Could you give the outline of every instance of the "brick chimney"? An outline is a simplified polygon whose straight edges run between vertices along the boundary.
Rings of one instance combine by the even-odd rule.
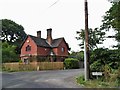
[[[41,31],[37,31],[37,37],[40,38],[41,38]]]
[[[51,46],[52,40],[52,29],[50,28],[51,29],[47,29],[47,41]]]

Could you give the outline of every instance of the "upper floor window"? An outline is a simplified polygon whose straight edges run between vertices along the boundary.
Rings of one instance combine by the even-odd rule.
[[[65,48],[63,46],[61,49],[62,52],[65,52]]]
[[[28,45],[26,48],[26,51],[31,51],[31,46]]]
[[[31,40],[27,40],[27,43],[31,42],[29,41]]]

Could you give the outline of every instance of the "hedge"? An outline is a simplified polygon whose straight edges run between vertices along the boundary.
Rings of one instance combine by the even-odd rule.
[[[64,67],[67,69],[78,69],[79,67],[79,60],[72,58],[66,58],[64,62]]]

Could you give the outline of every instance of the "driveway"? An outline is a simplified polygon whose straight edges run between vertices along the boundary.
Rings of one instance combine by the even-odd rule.
[[[76,82],[75,80],[76,76],[80,76],[78,75],[83,74],[83,69],[73,69],[71,70],[55,70],[43,71],[39,71],[23,72],[11,72],[13,73],[3,72],[2,75],[2,87],[5,88],[81,88]]]

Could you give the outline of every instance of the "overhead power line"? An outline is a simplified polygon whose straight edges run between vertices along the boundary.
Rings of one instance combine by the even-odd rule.
[[[59,2],[59,0],[55,1],[51,6],[50,4],[49,8],[53,6]]]

